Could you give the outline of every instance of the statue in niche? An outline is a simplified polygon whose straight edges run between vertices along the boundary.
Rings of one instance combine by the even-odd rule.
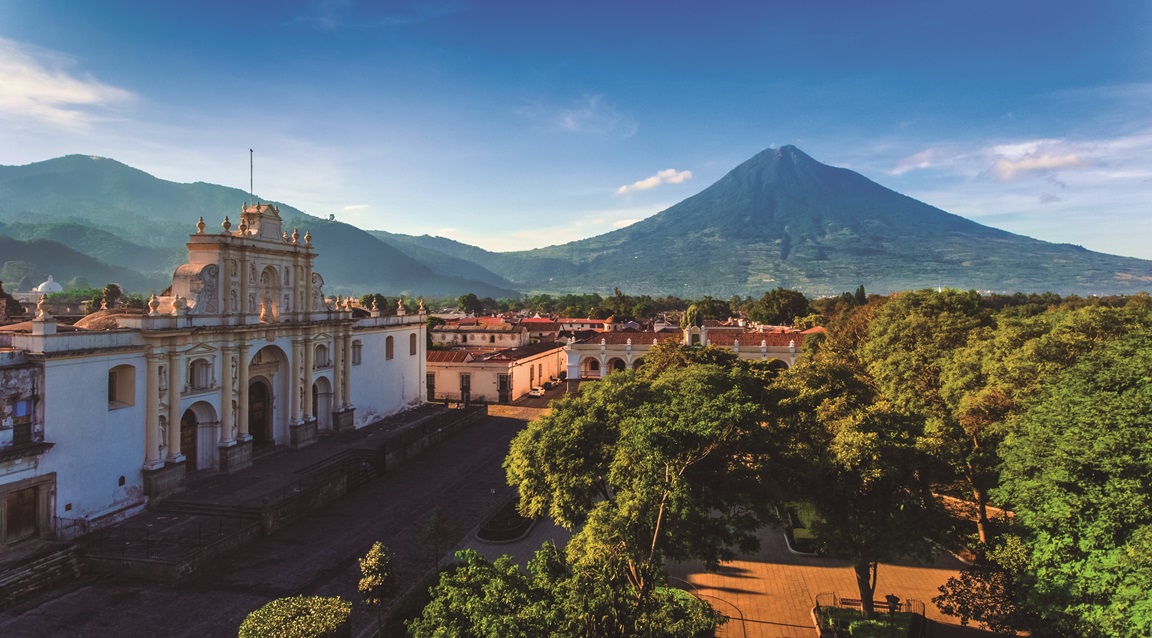
[[[238,360],[236,356],[230,356],[231,372],[231,379],[235,381],[238,377]]]
[[[249,278],[250,282],[255,283],[256,279],[256,267],[255,263],[250,263]]]
[[[160,416],[158,425],[159,443],[158,449],[160,458],[164,458],[164,452],[167,448],[168,434],[168,426],[166,417]]]
[[[166,367],[167,366],[163,365],[158,366],[159,379],[158,388],[162,394],[164,392],[167,390],[167,380]]]
[[[249,293],[248,304],[248,313],[252,314],[257,312],[256,297],[256,293]]]
[[[290,279],[289,268],[285,266],[283,269],[284,277],[284,285],[287,285],[286,286],[290,284]]]
[[[217,281],[218,269],[215,264],[210,264],[204,269],[201,279],[203,286],[197,295],[196,308],[203,308],[205,312],[213,314],[218,313],[217,294]]]
[[[234,313],[239,311],[238,300],[238,295],[237,291],[233,289],[229,291],[230,297],[230,311]]]

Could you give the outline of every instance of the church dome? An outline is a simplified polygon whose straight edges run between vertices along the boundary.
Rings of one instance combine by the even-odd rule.
[[[63,287],[53,279],[52,275],[49,275],[47,280],[34,288],[33,291],[46,294],[51,293],[56,293],[64,291]]]

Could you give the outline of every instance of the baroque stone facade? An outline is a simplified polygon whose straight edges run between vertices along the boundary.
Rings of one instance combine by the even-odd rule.
[[[186,476],[194,472],[230,472],[250,466],[254,453],[266,446],[306,446],[325,432],[362,426],[424,400],[426,314],[356,317],[349,301],[325,299],[322,276],[312,269],[316,255],[310,234],[285,230],[276,207],[262,204],[243,208],[236,226],[226,217],[220,231],[209,232],[202,219],[188,241],[188,262],[176,269],[169,294],[150,297],[146,311],[102,310],[70,326],[59,325],[45,309],[34,321],[0,327],[0,416],[0,431],[0,550],[26,537],[51,537],[62,520],[110,521],[138,510],[149,500],[182,489]],[[18,513],[5,512],[6,495],[16,494]]]

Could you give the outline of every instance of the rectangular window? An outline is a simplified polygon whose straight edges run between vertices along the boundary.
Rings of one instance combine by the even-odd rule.
[[[358,340],[352,342],[352,365],[361,365],[362,342]]]
[[[470,373],[460,373],[460,387],[461,391],[466,391],[470,390]]]
[[[390,360],[394,358],[394,337],[389,335],[386,339],[386,344],[385,350],[386,360]]]

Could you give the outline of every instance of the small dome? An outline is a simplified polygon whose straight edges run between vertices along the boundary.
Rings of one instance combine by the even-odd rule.
[[[54,293],[63,292],[63,288],[61,285],[54,281],[52,275],[49,275],[47,280],[34,288],[34,292],[46,293]]]

